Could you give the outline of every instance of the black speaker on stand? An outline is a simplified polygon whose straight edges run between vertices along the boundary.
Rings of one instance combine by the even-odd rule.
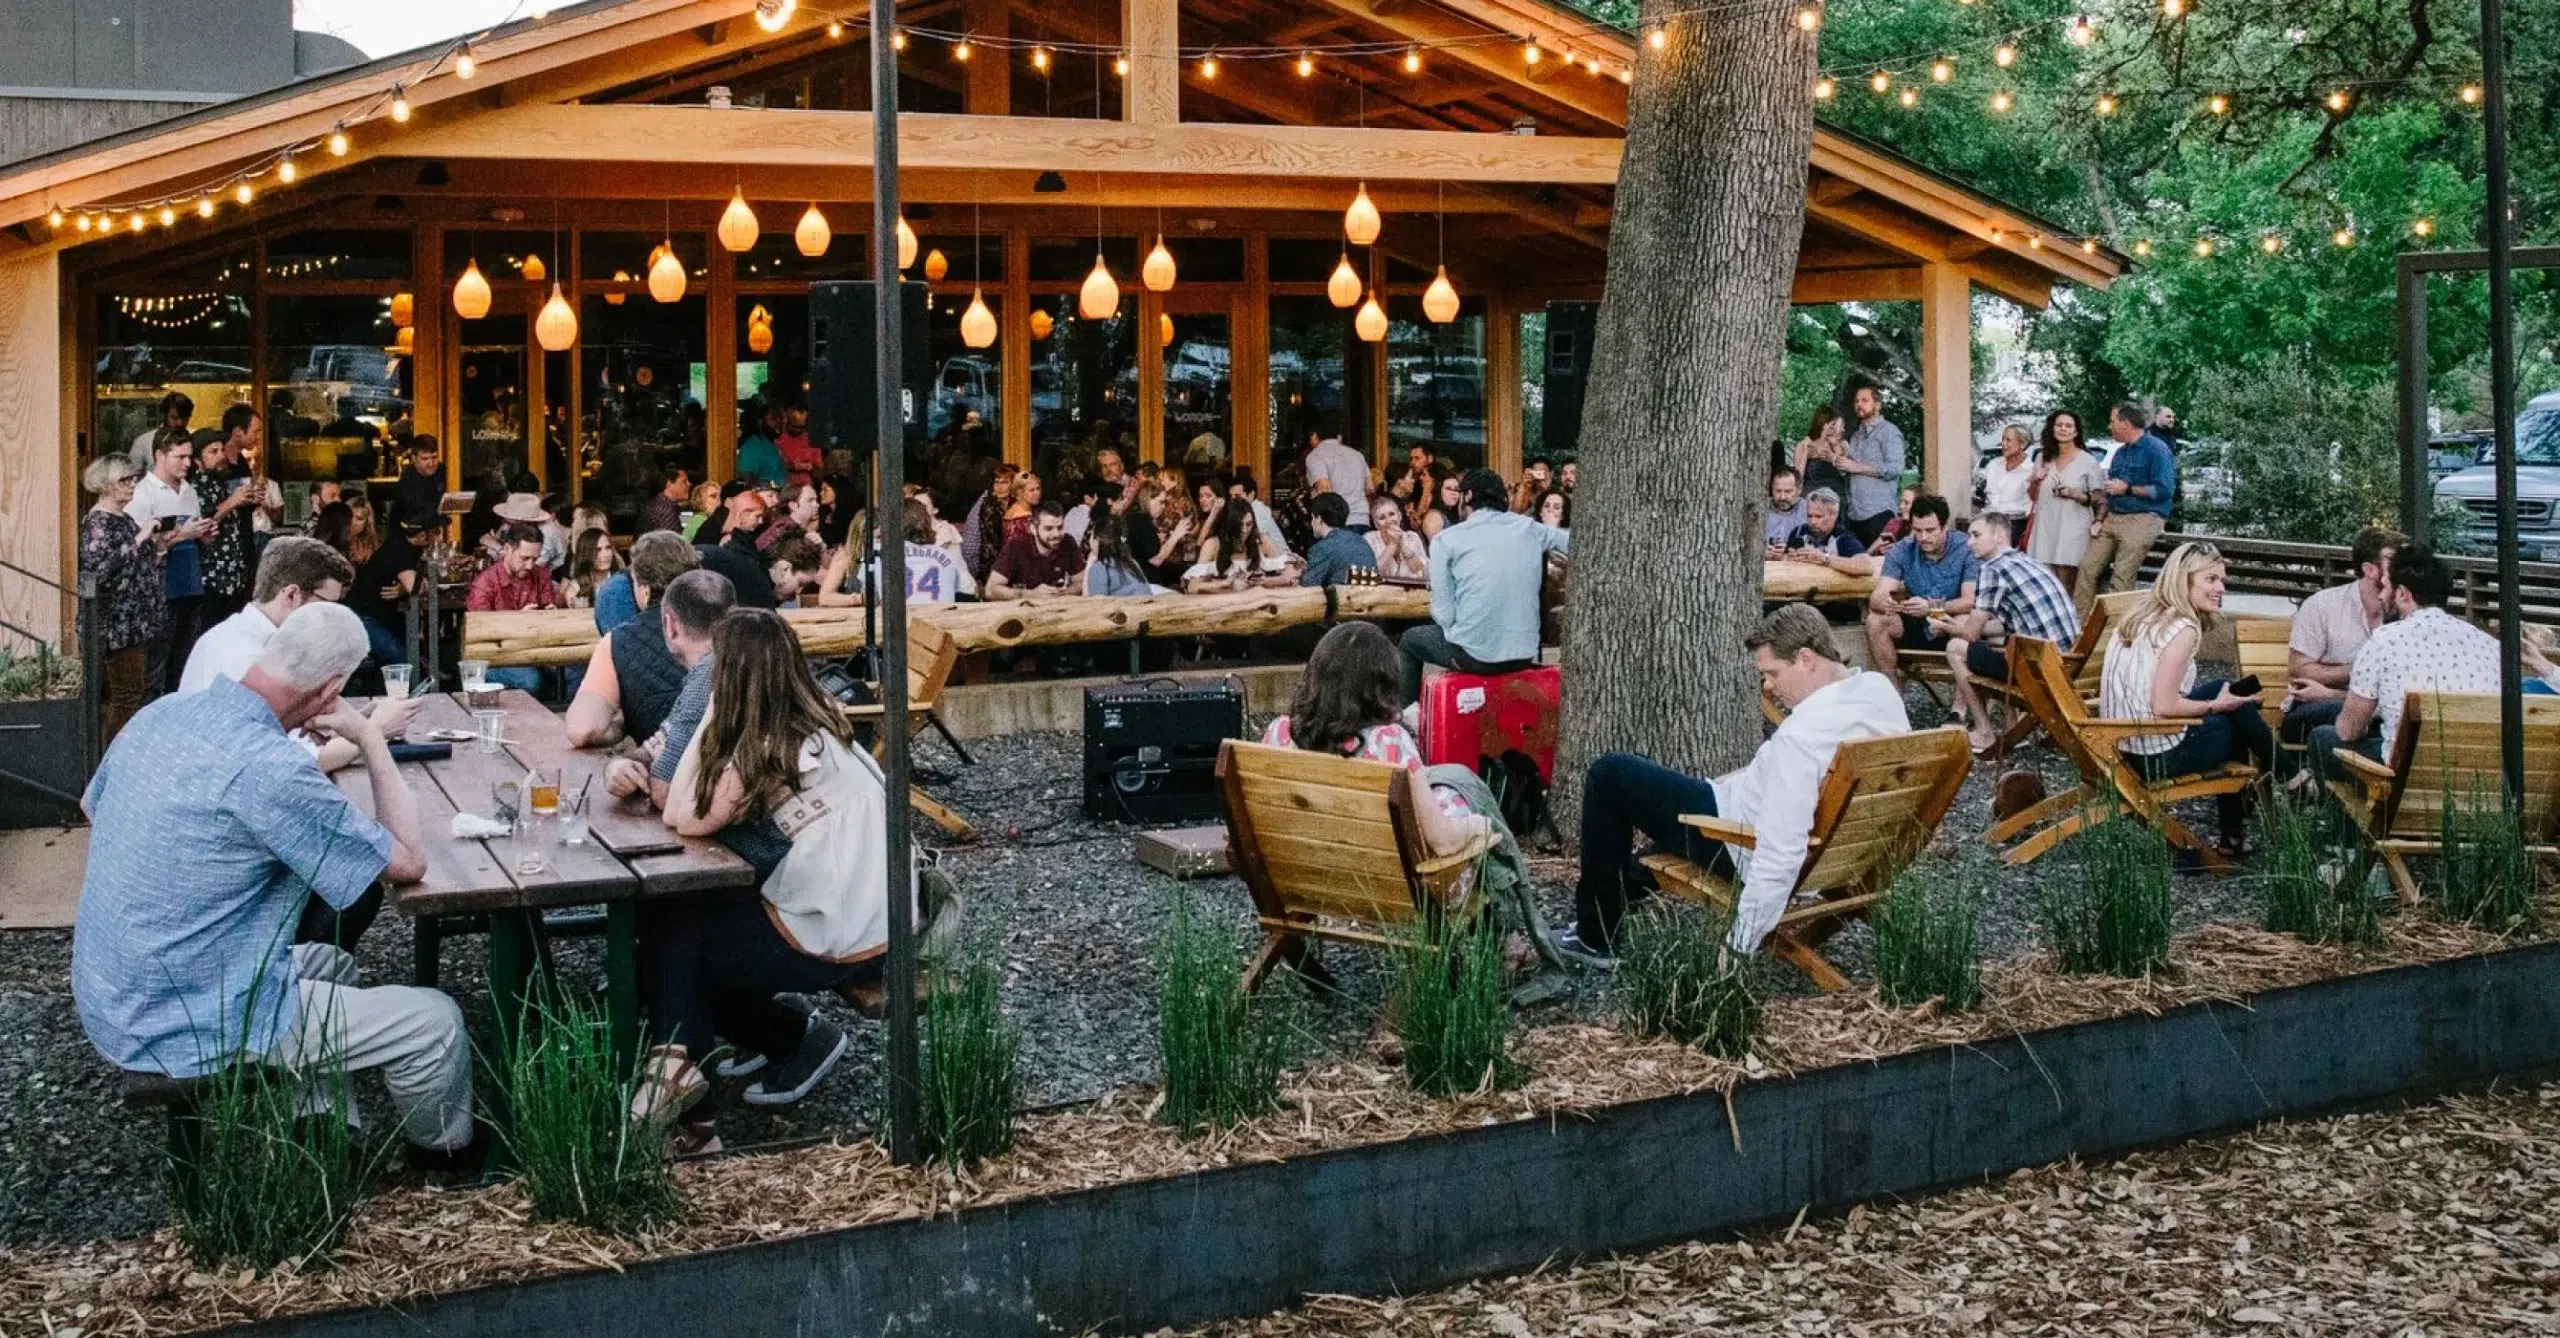
[[[809,419],[810,442],[832,461],[839,450],[852,457],[846,471],[853,497],[839,496],[838,504],[880,515],[873,503],[877,425],[877,385],[875,309],[879,286],[871,281],[824,281],[811,284]],[[929,362],[926,323],[927,285],[906,280],[897,286],[902,304],[901,409],[910,480],[919,477],[913,457],[925,444],[925,409],[935,373]],[[868,588],[871,567],[857,563],[866,583],[864,665],[877,663],[869,652],[877,643],[876,611],[879,601]]]

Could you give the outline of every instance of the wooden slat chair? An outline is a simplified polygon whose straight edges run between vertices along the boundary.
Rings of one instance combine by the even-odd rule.
[[[2079,774],[2081,784],[1995,823],[1985,836],[2008,864],[2025,865],[2049,852],[2067,838],[2121,811],[2141,817],[2172,844],[2195,852],[2212,874],[2224,877],[2233,871],[2227,858],[2184,826],[2168,806],[2189,799],[2238,794],[2257,782],[2261,773],[2246,763],[2232,763],[2209,773],[2149,781],[2118,752],[2118,745],[2127,738],[2182,732],[2193,720],[2098,718],[2078,693],[2063,665],[2060,651],[2049,642],[2017,637],[2011,644],[2013,678],[2042,729]]]
[[[1472,896],[1474,868],[1491,844],[1487,836],[1450,855],[1430,856],[1401,769],[1381,763],[1231,740],[1222,745],[1217,768],[1228,815],[1231,862],[1251,892],[1265,937],[1243,980],[1248,991],[1256,987],[1276,963],[1299,961],[1310,937],[1390,947],[1406,946],[1397,932],[1435,916],[1463,918],[1479,913],[1485,898]]]
[[[2493,694],[2411,693],[2407,698],[2387,763],[2342,750],[2334,755],[2349,775],[2329,785],[2358,829],[2359,837],[2384,867],[2401,902],[2415,905],[2421,894],[2407,861],[2410,855],[2441,855],[2448,798],[2459,812],[2503,804],[2500,698]],[[2528,849],[2539,858],[2560,854],[2555,838],[2555,818],[2560,818],[2560,697],[2526,696],[2524,702],[2525,791],[2522,797],[2522,830]]]
[[[960,660],[960,646],[950,632],[927,618],[908,619],[907,672],[909,735],[929,725],[938,727],[938,699]],[[953,836],[967,841],[978,834],[966,819],[917,788],[910,787],[911,807]],[[876,725],[885,710],[880,704],[849,705],[844,709],[857,721]],[[874,731],[873,756],[880,756],[886,744]]]
[[[2071,646],[2060,650],[2063,667],[2084,701],[2094,701],[2104,663],[2103,645],[2110,622],[2138,592],[2119,592],[2098,597],[2090,613],[2082,619],[2079,633]],[[2041,725],[2016,685],[2021,673],[2012,648],[2009,683],[1976,682],[1977,689],[1987,700],[1995,698],[2005,703],[2014,716],[2002,733],[1996,751],[2005,754],[2030,741]],[[2014,637],[2009,644],[2013,648],[2018,642]]]
[[[1963,729],[1951,727],[1860,739],[1839,746],[1818,795],[1804,863],[1792,893],[1792,904],[1763,944],[1770,952],[1802,970],[1822,990],[1839,993],[1849,982],[1818,950],[1830,936],[1864,916],[1935,831],[1970,772],[1972,757]],[[1738,883],[1675,854],[1653,854],[1642,861],[1664,892],[1730,912]],[[1684,815],[1680,821],[1704,836],[1748,851],[1757,835],[1747,824],[1701,815]]]
[[[2260,709],[2271,734],[2281,734],[2284,699],[2287,693],[2291,618],[2244,614],[2234,619],[2238,648],[2238,672],[2243,677],[2254,675],[2261,680]]]

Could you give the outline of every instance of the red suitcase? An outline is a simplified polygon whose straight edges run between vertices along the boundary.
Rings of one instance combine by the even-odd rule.
[[[1451,763],[1478,769],[1483,761],[1516,749],[1534,760],[1542,780],[1552,783],[1560,714],[1561,675],[1559,666],[1542,665],[1517,673],[1488,677],[1451,671],[1425,677],[1420,704],[1421,744],[1427,764]]]

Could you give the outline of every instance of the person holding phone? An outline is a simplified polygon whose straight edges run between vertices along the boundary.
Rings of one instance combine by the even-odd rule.
[[[150,471],[138,482],[127,512],[163,541],[163,583],[168,613],[164,633],[153,640],[146,670],[146,686],[155,693],[172,691],[203,625],[205,582],[202,545],[215,531],[215,522],[201,516],[201,499],[188,478],[195,459],[192,439],[184,428],[168,428],[156,440]]]

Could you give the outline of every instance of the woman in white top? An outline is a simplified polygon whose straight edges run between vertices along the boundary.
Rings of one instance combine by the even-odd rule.
[[[1382,491],[1371,495],[1369,510],[1373,528],[1366,538],[1376,560],[1376,569],[1383,580],[1425,581],[1428,577],[1428,559],[1421,536],[1406,527],[1403,504],[1391,494]]]
[[[2067,588],[2071,587],[2089,541],[2106,512],[2106,473],[2097,456],[2087,451],[2078,415],[2063,409],[2050,415],[2044,424],[2038,466],[2033,478],[2034,509],[2026,551],[2029,557],[2050,567]]]
[[[2210,773],[2236,761],[2249,761],[2263,774],[2273,765],[2274,741],[2256,696],[2234,691],[2231,679],[2198,681],[2194,657],[2205,628],[2220,616],[2226,581],[2225,561],[2210,544],[2189,542],[2172,551],[2154,584],[2116,625],[2102,675],[2099,716],[2113,720],[2154,720],[2164,723],[2160,732],[2125,738],[2119,749],[2137,771],[2154,780]],[[2221,845],[2236,853],[2245,833],[2246,795],[2231,795],[2218,798]]]
[[[2003,428],[1999,441],[2000,455],[1983,463],[1977,471],[1984,490],[1983,511],[2008,517],[2022,545],[2033,503],[2032,486],[2037,466],[2031,455],[2029,434],[2022,425],[2011,424]]]
[[[1249,506],[1239,499],[1220,504],[1199,547],[1197,560],[1182,574],[1182,588],[1186,594],[1249,589],[1257,577],[1294,580],[1291,558],[1271,554],[1263,547],[1259,527]]]

